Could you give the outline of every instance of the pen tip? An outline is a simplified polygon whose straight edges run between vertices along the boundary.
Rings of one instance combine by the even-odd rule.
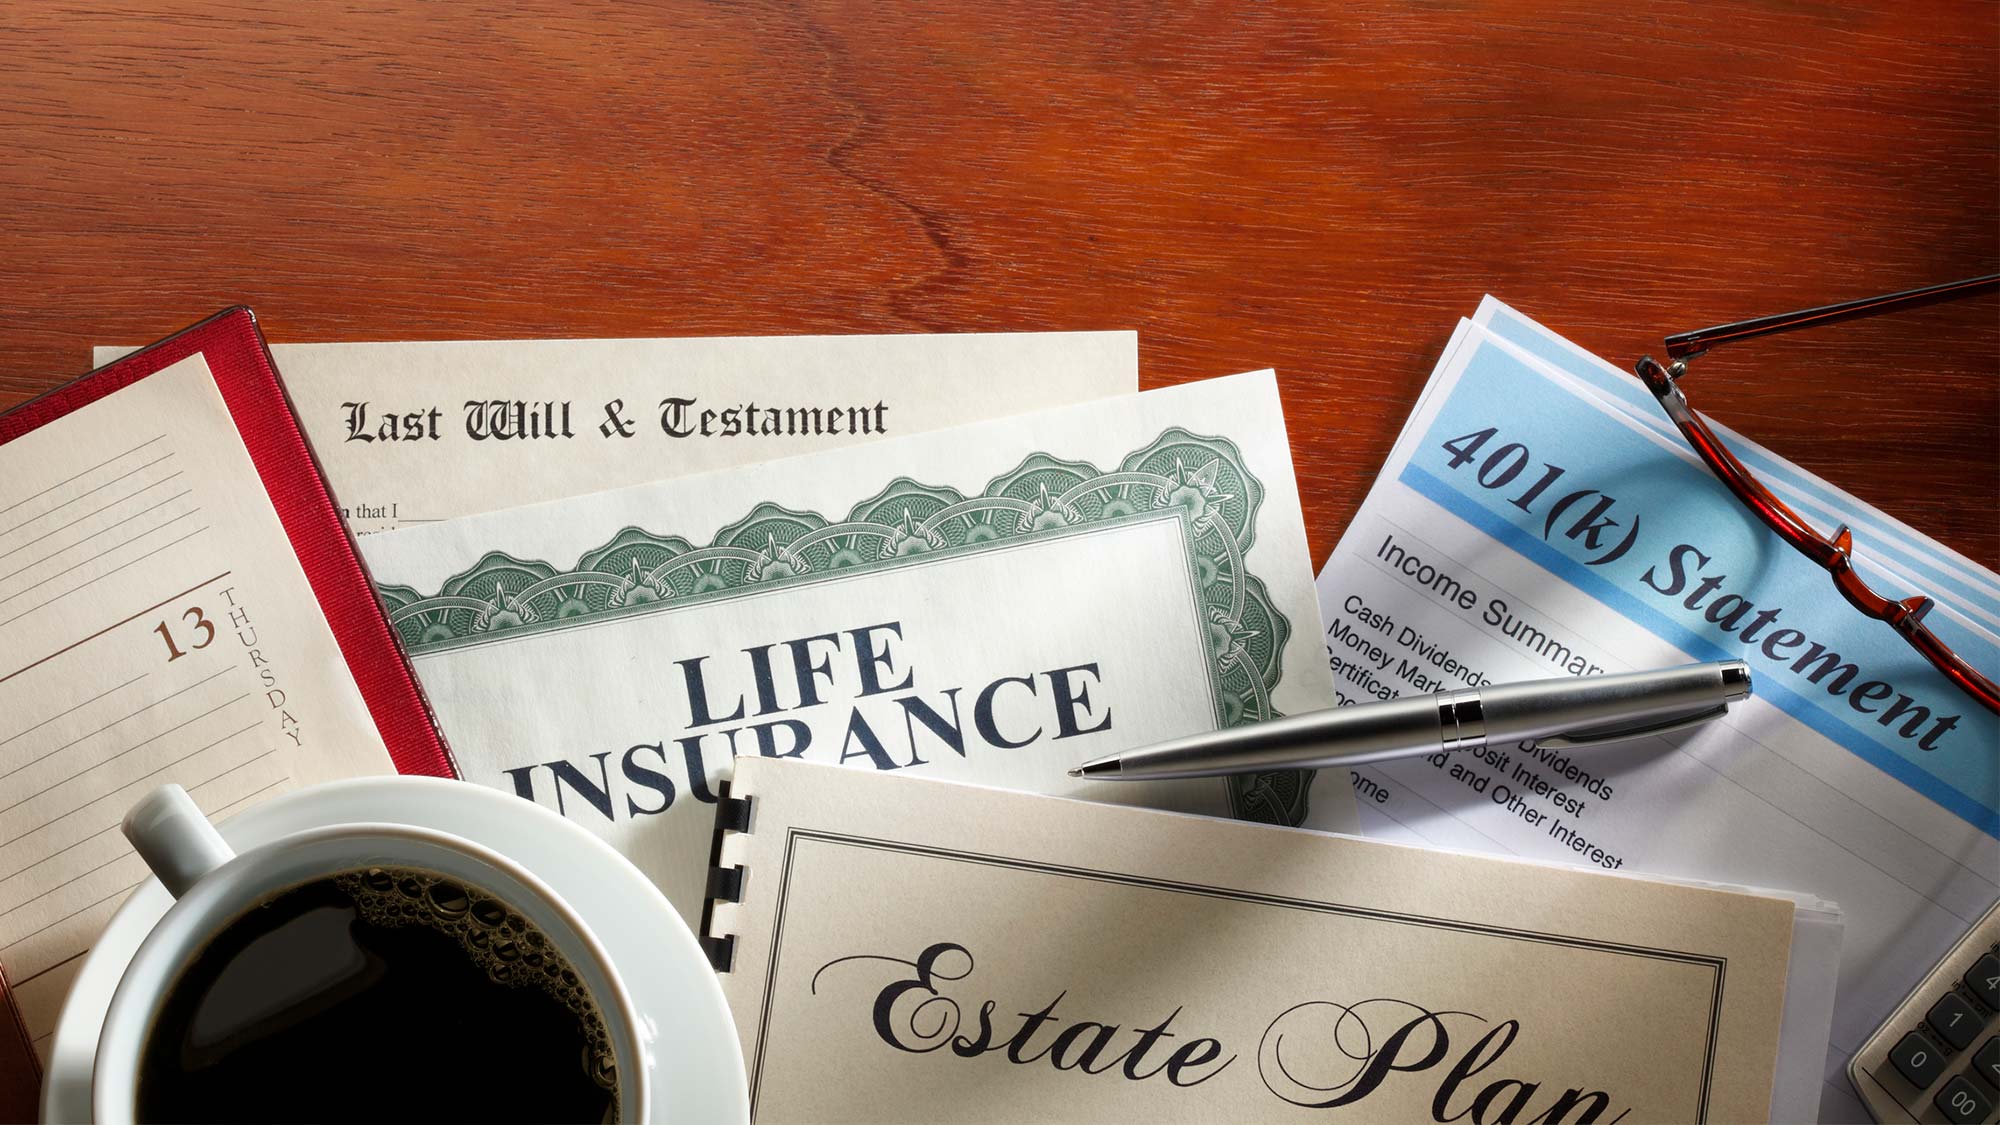
[[[1747,662],[1740,660],[1728,660],[1721,663],[1722,682],[1727,693],[1727,701],[1733,702],[1746,698],[1752,694],[1752,672]]]
[[[1084,775],[1081,767],[1072,767],[1066,771],[1068,776],[1072,778],[1080,778]]]

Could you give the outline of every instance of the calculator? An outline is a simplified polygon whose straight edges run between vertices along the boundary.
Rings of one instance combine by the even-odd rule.
[[[2000,902],[1996,902],[1849,1060],[1848,1078],[1877,1122],[1990,1123],[2000,1120]]]

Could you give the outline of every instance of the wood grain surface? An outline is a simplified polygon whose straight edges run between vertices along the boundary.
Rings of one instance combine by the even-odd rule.
[[[272,340],[1138,328],[1147,386],[1271,365],[1280,371],[1315,562],[1332,550],[1455,322],[1490,291],[1623,365],[1673,330],[2000,269],[2000,8],[1989,2],[1578,3],[1524,0],[1228,5],[1024,3],[947,4],[350,3],[72,4],[0,0],[0,408],[84,371],[91,343],[147,341],[235,301],[256,307]],[[1688,383],[1696,405],[1990,566],[2000,562],[1996,301],[1718,351]]]
[[[1987,2],[1778,0],[1751,3],[1522,0],[1226,5],[1023,3],[642,4],[568,0],[449,6],[411,1],[192,4],[0,2],[0,409],[86,370],[91,343],[148,341],[239,301],[256,307],[273,341],[1138,328],[1147,386],[1272,365],[1280,371],[1315,564],[1333,549],[1456,320],[1489,291],[1621,364],[1680,329],[2000,269],[2000,6]],[[1689,381],[1696,405],[1991,567],[2000,562],[2000,321],[1991,300],[1718,352]],[[29,1104],[19,1062],[0,1071],[0,1117]]]

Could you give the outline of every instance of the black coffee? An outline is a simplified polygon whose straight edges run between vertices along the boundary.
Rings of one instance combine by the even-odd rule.
[[[230,923],[198,954],[173,984],[146,1041],[139,1073],[137,1112],[141,1122],[478,1121],[599,1122],[617,1118],[615,1064],[604,1020],[573,968],[540,932],[493,895],[428,871],[370,868],[324,878],[278,893]]]

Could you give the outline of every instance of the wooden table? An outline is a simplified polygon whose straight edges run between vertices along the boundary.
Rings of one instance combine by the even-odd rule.
[[[557,0],[448,8],[410,1],[181,4],[19,2],[0,13],[0,409],[85,370],[91,343],[146,341],[234,302],[254,305],[273,340],[1138,328],[1149,386],[1272,364],[1281,372],[1315,563],[1333,549],[1456,320],[1491,291],[1606,356],[1627,363],[1668,331],[1995,270],[2000,258],[2000,9],[1989,3],[1551,3],[1084,6],[1069,0],[894,8],[878,3],[666,6]],[[1992,300],[1720,352],[1696,369],[1699,406],[1989,566],[2000,565],[1999,320]],[[0,1111],[29,1096],[21,1069],[0,1067]]]
[[[0,15],[0,408],[83,371],[91,343],[153,339],[232,302],[256,307],[272,340],[1138,328],[1148,386],[1270,365],[1281,372],[1315,563],[1328,554],[1371,480],[1455,321],[1489,291],[1623,364],[1673,330],[2000,269],[2000,10],[1990,3],[1789,4],[1504,2],[1201,6],[1006,2],[898,9],[883,4],[663,5],[558,2],[446,7],[380,0],[368,3],[8,4]],[[1689,385],[1697,405],[1989,566],[2000,564],[1999,321],[1991,300],[1717,353]]]

